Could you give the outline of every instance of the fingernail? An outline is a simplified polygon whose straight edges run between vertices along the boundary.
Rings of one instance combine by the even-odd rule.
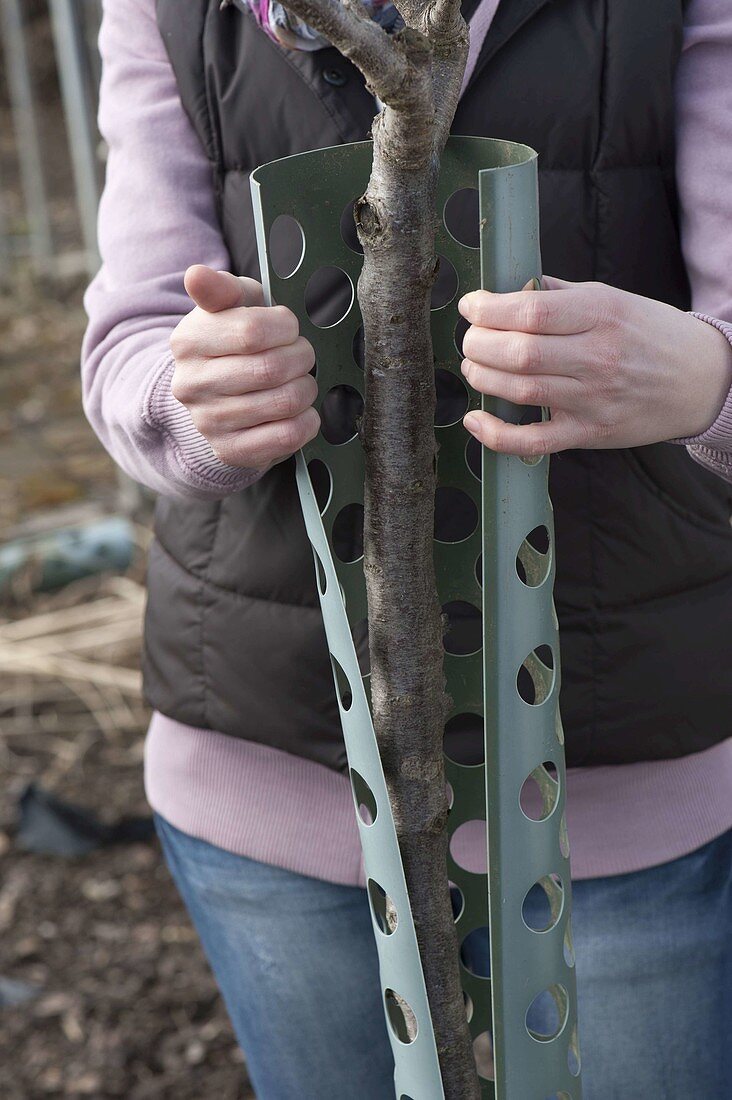
[[[473,413],[469,413],[464,417],[463,422],[464,425],[467,430],[474,433],[478,431],[480,424],[479,417]]]
[[[533,277],[522,287],[522,291],[536,291],[541,290],[541,283],[539,279],[535,277]]]
[[[466,316],[468,310],[469,310],[471,294],[467,294],[462,296],[458,303],[458,311],[462,316]]]

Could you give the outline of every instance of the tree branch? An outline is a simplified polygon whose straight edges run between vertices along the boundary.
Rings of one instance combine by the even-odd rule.
[[[424,35],[432,46],[433,100],[435,107],[435,126],[434,145],[436,153],[440,155],[448,137],[458,102],[468,54],[469,30],[461,12],[460,0],[397,0],[396,5],[406,25]]]
[[[412,73],[409,52],[400,46],[399,35],[390,35],[371,18],[358,0],[288,0],[286,8],[320,33],[361,71],[371,92],[383,102],[397,107],[408,106],[414,95],[409,86]]]

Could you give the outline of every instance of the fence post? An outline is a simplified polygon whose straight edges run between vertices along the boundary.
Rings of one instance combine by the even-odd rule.
[[[42,166],[39,136],[19,0],[2,0],[0,10],[2,17],[2,36],[15,135],[18,151],[21,183],[28,222],[30,253],[35,266],[42,271],[47,267],[53,252],[52,236]]]
[[[95,124],[90,107],[77,13],[72,0],[48,0],[56,52],[56,57],[69,137],[69,143],[76,190],[77,203],[89,271],[93,274],[99,263],[96,226],[97,212],[100,194],[98,166],[96,152]]]

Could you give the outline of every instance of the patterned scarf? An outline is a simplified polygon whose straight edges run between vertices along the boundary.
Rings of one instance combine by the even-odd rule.
[[[328,41],[301,20],[287,11],[278,0],[234,0],[237,7],[248,7],[259,24],[268,36],[284,48],[311,51],[317,50],[328,46]],[[403,21],[391,0],[363,0],[364,5],[373,19],[389,33],[403,26]]]

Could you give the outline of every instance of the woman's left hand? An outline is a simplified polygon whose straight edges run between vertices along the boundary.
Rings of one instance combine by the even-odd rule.
[[[469,412],[463,423],[480,442],[494,451],[529,457],[571,448],[610,448],[631,447],[703,433],[717,418],[732,383],[732,346],[715,327],[674,307],[599,283],[572,283],[545,276],[542,291],[501,294],[478,291],[463,296],[458,309],[471,325],[464,338],[462,371],[470,385],[479,392],[521,405],[549,407],[551,420],[514,426],[487,412]]]

